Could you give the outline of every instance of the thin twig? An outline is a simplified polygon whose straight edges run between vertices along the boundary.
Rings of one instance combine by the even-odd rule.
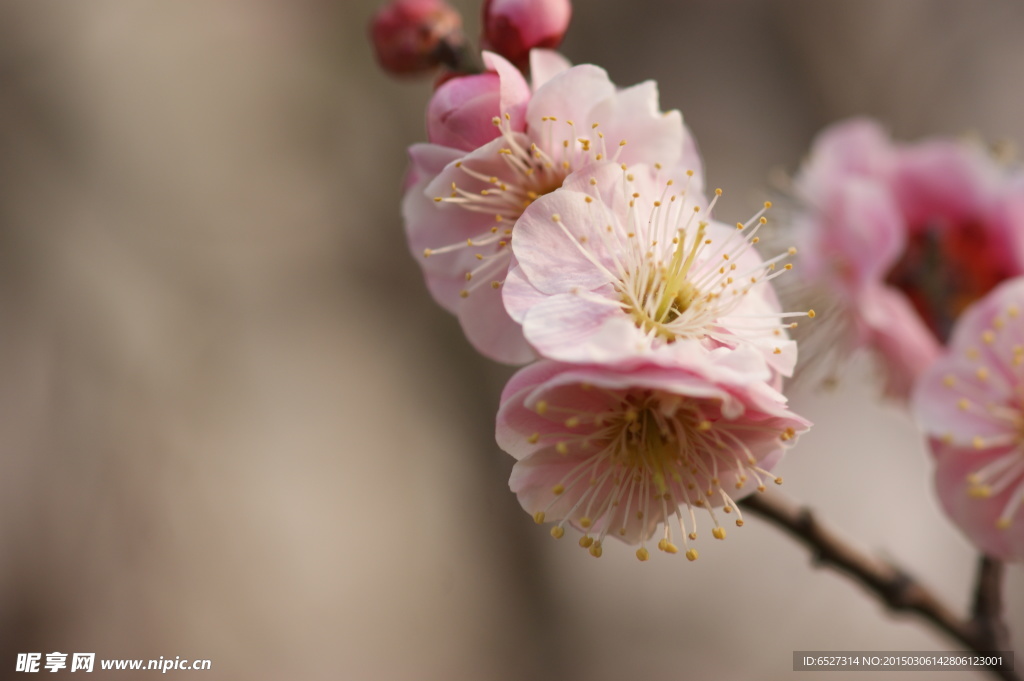
[[[972,624],[976,629],[979,637],[986,642],[989,650],[1009,650],[1009,632],[1002,618],[1002,589],[1004,566],[1002,562],[983,555],[979,560],[975,593]]]
[[[1001,564],[995,561],[983,568],[979,578],[974,619],[965,621],[931,591],[900,567],[881,560],[857,548],[831,528],[819,521],[811,510],[798,504],[775,492],[753,495],[740,502],[745,508],[758,514],[782,528],[809,547],[818,563],[835,569],[851,577],[880,599],[893,611],[913,613],[975,652],[1005,651],[1006,627],[1001,628],[999,594]],[[1022,681],[1014,671],[990,668],[991,673],[1006,681]]]

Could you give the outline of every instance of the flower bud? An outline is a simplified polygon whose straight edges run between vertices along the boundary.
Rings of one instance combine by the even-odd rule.
[[[462,21],[459,13],[442,0],[395,0],[377,10],[371,22],[370,32],[378,61],[384,70],[396,75],[406,75],[427,72],[441,63],[452,61],[463,45],[464,41],[461,30]]]
[[[493,122],[494,118],[500,115],[500,80],[497,73],[489,72],[480,74],[464,76],[448,80],[439,86],[432,97],[427,109],[427,127],[428,139],[432,143],[467,151],[478,148],[498,136],[500,132]]]
[[[572,11],[570,0],[486,0],[483,11],[483,31],[485,44],[518,66],[525,67],[528,62],[529,51],[534,48],[553,48],[559,45],[568,27]]]

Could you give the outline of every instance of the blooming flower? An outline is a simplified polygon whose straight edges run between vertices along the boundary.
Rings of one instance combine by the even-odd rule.
[[[883,361],[887,394],[905,399],[916,377],[935,360],[961,310],[1006,278],[1024,273],[1024,213],[1020,209],[1024,186],[974,145],[940,138],[909,145],[894,145],[876,123],[859,118],[830,127],[813,144],[811,156],[794,181],[803,210],[798,219],[803,283],[820,287],[830,300],[829,318],[846,324],[827,342],[844,354],[854,347],[872,348]]]
[[[757,348],[771,367],[782,375],[791,374],[797,349],[784,330],[796,323],[782,323],[782,312],[769,281],[792,265],[775,268],[790,252],[763,262],[754,249],[757,231],[765,221],[763,210],[746,223],[731,227],[703,219],[715,202],[702,208],[691,199],[685,184],[657,169],[602,162],[575,173],[566,180],[561,191],[539,198],[522,215],[511,243],[517,264],[509,274],[503,294],[511,317],[522,324],[526,338],[543,356],[565,362],[600,363],[642,360],[671,366],[698,348],[751,346]],[[793,314],[814,316],[814,311]]]
[[[470,342],[485,355],[502,362],[523,363],[534,357],[517,324],[505,313],[500,292],[512,259],[509,244],[517,219],[534,200],[559,188],[570,173],[606,159],[622,163],[659,162],[666,168],[693,169],[690,194],[700,194],[702,175],[696,148],[677,111],[660,112],[656,85],[650,81],[618,91],[603,70],[590,64],[571,67],[554,52],[535,50],[532,57],[532,90],[516,69],[498,55],[484,53],[485,64],[498,76],[498,107],[490,117],[494,138],[466,153],[466,148],[429,144],[414,145],[410,150],[410,181],[402,207],[412,251],[419,255],[429,288],[440,305],[457,314]],[[466,91],[451,99],[473,101],[473,108],[483,111],[477,100]],[[457,136],[450,130],[434,138],[447,144]],[[444,130],[448,124],[434,119],[429,127]],[[478,87],[493,91],[494,81],[480,81]],[[479,127],[473,127],[472,140],[480,142]],[[463,120],[450,114],[445,121]],[[430,111],[447,109],[433,104]]]
[[[573,8],[568,0],[486,0],[484,4],[482,25],[486,46],[518,65],[526,65],[530,50],[534,48],[555,48],[560,44],[569,25]]]
[[[936,463],[936,483],[940,502],[951,519],[982,552],[1006,560],[1024,560],[1024,278],[1016,278],[1002,284],[965,311],[953,331],[948,352],[935,362],[921,378],[915,390],[913,404],[917,418],[927,435]]]
[[[769,471],[809,423],[788,410],[783,396],[767,385],[763,362],[750,349],[730,350],[722,348],[687,368],[582,366],[542,361],[520,370],[505,388],[498,417],[497,438],[499,445],[517,459],[509,485],[536,522],[557,521],[550,534],[561,539],[568,524],[584,532],[579,544],[598,557],[608,535],[640,547],[635,554],[642,562],[650,556],[646,545],[660,523],[665,525],[657,548],[676,554],[672,525],[677,523],[686,557],[694,561],[698,552],[688,544],[698,538],[698,508],[710,516],[712,537],[725,539],[722,517],[735,513],[737,527],[744,523],[735,501],[756,489],[763,491],[767,481],[783,482]]]

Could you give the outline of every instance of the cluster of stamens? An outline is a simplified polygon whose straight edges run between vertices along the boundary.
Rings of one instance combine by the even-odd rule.
[[[996,520],[996,527],[1008,530],[1014,516],[1024,503],[1024,382],[1024,345],[1007,343],[1000,337],[1009,321],[1020,317],[1020,309],[1011,305],[993,319],[992,326],[981,334],[979,346],[970,346],[963,352],[974,367],[973,381],[961,379],[949,373],[942,379],[945,387],[954,392],[958,409],[995,427],[987,429],[988,434],[971,436],[970,446],[980,453],[997,453],[995,457],[966,476],[967,494],[978,499],[988,499],[1013,489]],[[983,357],[994,354],[999,366],[988,366]],[[941,439],[947,444],[954,444],[954,435],[946,433]],[[1000,399],[992,401],[992,395],[1002,395]],[[986,347],[983,354],[978,347]]]
[[[569,237],[584,256],[608,278],[617,295],[608,303],[619,307],[651,341],[658,339],[670,343],[680,338],[702,338],[751,337],[770,333],[783,338],[785,330],[797,327],[798,322],[781,322],[782,318],[815,317],[814,311],[750,315],[732,314],[751,290],[794,268],[792,264],[777,265],[797,252],[795,247],[767,260],[756,259],[741,267],[741,260],[760,240],[756,232],[768,222],[764,214],[771,206],[769,201],[749,220],[724,236],[711,236],[709,222],[701,216],[710,212],[723,192],[719,188],[705,211],[698,205],[686,208],[686,188],[675,194],[673,180],[666,181],[657,200],[642,202],[640,193],[633,188],[634,176],[624,164],[622,185],[629,209],[625,219],[617,218],[605,205],[605,213],[583,225],[566,225],[559,213],[550,217]],[[587,204],[602,204],[600,192],[580,198]],[[731,315],[727,333],[721,327],[720,320]],[[608,257],[600,258],[592,244],[597,244]],[[591,187],[598,184],[597,179],[590,179]]]
[[[541,117],[543,129],[537,134],[542,143],[532,142],[525,134],[513,132],[510,115],[506,113],[503,117],[495,117],[492,122],[500,131],[504,145],[497,152],[500,162],[498,168],[486,163],[488,173],[471,166],[471,162],[459,161],[455,165],[476,188],[467,189],[452,181],[449,196],[435,196],[434,202],[454,205],[465,210],[492,216],[492,222],[477,235],[460,242],[423,250],[424,258],[465,249],[476,249],[477,267],[465,271],[466,287],[459,294],[467,298],[473,289],[487,281],[495,289],[502,285],[511,255],[508,247],[514,223],[528,206],[538,198],[559,188],[570,173],[593,162],[616,159],[627,141],[621,140],[610,154],[604,135],[599,129],[599,123],[591,123],[589,133],[578,134],[573,120],[561,122],[554,116]],[[557,142],[559,124],[565,125],[569,135]],[[553,154],[544,150],[558,149]]]
[[[564,431],[530,435],[529,442],[545,441],[560,455],[580,459],[551,489],[548,507],[533,514],[537,524],[543,523],[551,509],[563,498],[576,499],[567,511],[558,511],[562,519],[550,529],[552,537],[561,539],[570,520],[585,531],[578,544],[600,558],[605,537],[613,531],[625,537],[629,525],[641,524],[641,545],[635,554],[641,562],[650,558],[647,543],[657,523],[664,520],[663,534],[656,547],[671,555],[680,551],[673,538],[673,524],[678,524],[686,557],[695,561],[699,554],[688,543],[698,538],[697,508],[705,510],[711,518],[713,538],[724,539],[726,534],[715,508],[726,514],[736,513],[735,525],[743,526],[742,514],[727,490],[730,484],[741,490],[751,477],[761,492],[769,480],[781,485],[783,481],[758,465],[758,460],[747,444],[751,436],[777,438],[780,444],[795,437],[794,429],[735,422],[722,418],[718,401],[667,395],[654,390],[620,392],[583,383],[580,389],[602,391],[608,405],[604,411],[594,413],[540,401],[533,406],[538,414],[562,421]]]

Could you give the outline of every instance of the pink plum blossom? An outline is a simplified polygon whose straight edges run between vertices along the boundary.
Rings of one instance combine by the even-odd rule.
[[[483,29],[485,46],[500,54],[516,65],[523,66],[527,64],[530,51],[535,48],[555,48],[560,44],[569,25],[572,13],[570,0],[486,0],[483,9]]]
[[[685,555],[694,561],[698,552],[688,544],[698,538],[698,509],[709,515],[712,537],[725,539],[724,518],[734,513],[736,526],[744,524],[736,501],[755,490],[763,491],[767,482],[782,483],[770,470],[809,423],[787,409],[785,398],[750,370],[750,351],[720,349],[688,367],[566,365],[545,359],[519,371],[505,388],[498,417],[497,442],[516,459],[509,485],[537,523],[555,521],[550,534],[561,539],[568,524],[584,533],[580,545],[599,557],[607,535],[640,547],[635,554],[642,561],[649,557],[647,545],[659,524],[664,524],[658,549],[676,554],[673,524],[678,527]],[[752,366],[764,368],[756,356]]]
[[[788,338],[783,317],[814,316],[814,311],[783,314],[769,281],[790,266],[775,267],[789,252],[764,262],[754,249],[764,209],[746,223],[732,227],[705,219],[714,203],[702,206],[691,199],[685,175],[679,179],[657,168],[600,163],[576,172],[566,180],[561,191],[539,198],[522,214],[511,243],[516,262],[504,286],[504,301],[511,317],[522,324],[526,339],[546,358],[577,363],[652,362],[670,366],[715,347],[755,347],[767,365],[783,376],[791,374],[796,357],[796,344]]]
[[[906,399],[916,377],[935,360],[957,316],[965,307],[1005,279],[1024,272],[1024,214],[1019,210],[1023,186],[973,143],[936,138],[913,144],[894,144],[876,122],[856,118],[827,128],[814,142],[810,158],[795,179],[795,191],[804,206],[796,219],[800,240],[802,282],[817,287],[829,301],[828,317],[844,325],[837,330],[842,339],[832,347],[843,354],[860,347],[873,349],[882,362],[887,395]]]
[[[922,376],[913,394],[914,413],[927,435],[936,463],[936,486],[944,510],[970,541],[987,554],[1005,560],[1024,561],[1024,278],[1015,278],[1000,285],[965,311],[954,329],[948,349]]]
[[[695,197],[701,193],[701,166],[696,147],[678,111],[660,112],[656,85],[650,81],[620,90],[612,84],[604,70],[590,64],[572,67],[553,51],[533,50],[531,86],[514,66],[495,54],[484,53],[485,64],[497,77],[497,98],[494,78],[444,84],[431,104],[431,137],[436,143],[414,145],[410,150],[411,167],[402,209],[410,244],[422,267],[431,293],[440,304],[457,315],[469,340],[481,352],[494,360],[522,364],[535,356],[518,325],[506,313],[500,295],[512,258],[509,244],[517,219],[534,200],[559,188],[570,173],[602,161],[659,163],[679,174],[691,169],[690,192]],[[492,138],[485,142],[478,119],[483,117],[492,127]]]

